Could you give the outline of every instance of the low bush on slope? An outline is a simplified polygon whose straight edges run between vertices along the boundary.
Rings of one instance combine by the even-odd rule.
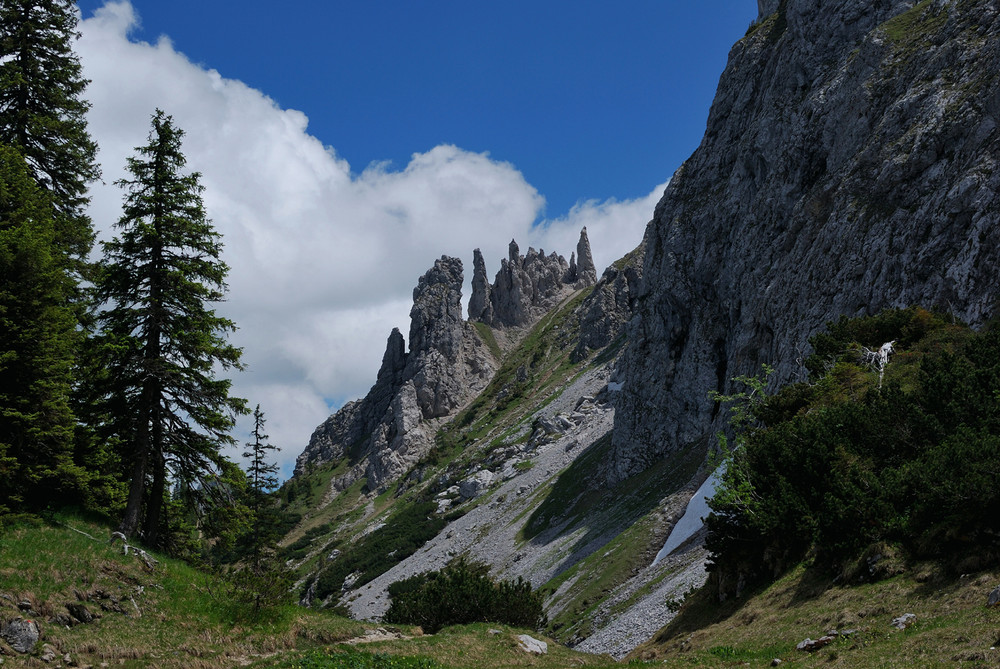
[[[489,575],[487,566],[467,562],[460,558],[439,571],[415,576],[393,584],[389,590],[392,602],[385,616],[387,622],[421,625],[425,632],[434,633],[446,626],[479,622],[491,622],[538,630],[547,623],[543,608],[543,597],[522,580],[495,582]]]

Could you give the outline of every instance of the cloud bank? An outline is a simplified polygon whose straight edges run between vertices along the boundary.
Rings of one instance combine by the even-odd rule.
[[[408,332],[412,290],[418,279],[443,253],[462,258],[470,281],[472,249],[482,248],[490,274],[496,271],[512,237],[525,249],[530,245],[570,257],[582,226],[586,224],[599,270],[635,247],[665,185],[634,201],[581,202],[563,217],[539,221],[545,201],[513,165],[445,144],[414,155],[403,169],[376,163],[355,172],[334,150],[308,133],[308,118],[299,111],[283,109],[265,94],[189,60],[163,36],[154,44],[128,38],[139,19],[129,2],[109,2],[79,25],[83,37],[75,45],[90,85],[85,94],[93,106],[88,117],[91,133],[99,145],[104,184],[94,184],[90,212],[100,239],[110,239],[121,212],[122,192],[112,184],[125,175],[125,159],[147,141],[152,111],[161,107],[186,133],[182,147],[191,170],[201,172],[206,209],[225,242],[224,260],[230,265],[228,300],[218,308],[240,326],[233,343],[243,348],[248,370],[234,376],[234,393],[265,410],[271,442],[279,446],[282,472],[286,477],[314,428],[344,401],[364,395],[372,384],[392,326]],[[243,442],[248,431],[244,422],[236,436]]]

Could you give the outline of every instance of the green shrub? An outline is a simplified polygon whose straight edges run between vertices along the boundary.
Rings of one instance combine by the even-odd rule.
[[[866,554],[874,565],[885,551],[872,549],[879,546],[899,547],[904,558],[937,559],[954,568],[970,571],[1000,562],[1000,342],[998,329],[976,333],[947,317],[916,308],[887,311],[871,318],[842,319],[811,340],[816,351],[809,361],[814,383],[793,385],[749,408],[755,420],[742,432],[707,521],[714,580],[721,593],[732,594],[740,585],[773,578],[806,558],[846,578],[876,578],[893,570],[857,569]],[[886,384],[879,388],[872,371],[856,355],[861,346],[873,349],[895,339],[896,352],[886,369]]]
[[[523,580],[495,582],[489,575],[487,566],[459,559],[440,571],[412,577],[390,586],[391,605],[385,616],[386,622],[419,625],[428,633],[435,633],[442,628],[450,625],[489,622],[539,630],[548,622],[543,609],[541,594],[533,591],[529,583]]]

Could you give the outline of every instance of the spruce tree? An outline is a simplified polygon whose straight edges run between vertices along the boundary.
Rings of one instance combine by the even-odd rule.
[[[73,417],[69,404],[76,321],[68,303],[69,281],[53,249],[54,232],[50,199],[37,187],[21,155],[12,147],[0,146],[0,506],[0,510],[38,509],[53,501],[69,503],[80,502],[86,474],[73,461]]]
[[[106,306],[99,314],[99,341],[108,364],[108,386],[104,394],[112,429],[125,447],[124,459],[130,463],[129,492],[120,530],[133,537],[142,525],[147,543],[157,544],[168,477],[173,473],[188,481],[211,478],[223,465],[222,447],[234,442],[229,433],[237,414],[245,411],[245,401],[229,395],[231,380],[216,378],[216,369],[241,369],[241,350],[227,343],[226,335],[236,329],[232,321],[218,315],[210,305],[223,299],[228,266],[220,260],[221,239],[206,216],[201,197],[200,173],[182,174],[186,161],[180,149],[183,133],[162,110],[154,112],[148,144],[136,148],[138,156],[127,159],[129,177],[116,183],[126,191],[123,217],[115,224],[119,235],[103,245],[104,257],[100,264],[97,295]]]
[[[235,554],[241,561],[240,565],[227,573],[228,586],[227,593],[229,600],[244,610],[239,613],[241,617],[256,618],[265,610],[288,601],[291,578],[282,561],[278,558],[275,548],[279,524],[279,514],[275,497],[270,494],[277,488],[277,464],[267,461],[268,452],[277,450],[264,432],[265,417],[258,404],[253,413],[254,417],[253,440],[247,443],[243,456],[249,460],[246,476],[247,506],[251,512],[250,529],[242,539],[240,549]]]
[[[254,421],[253,442],[247,442],[243,457],[249,460],[247,471],[248,506],[254,517],[251,533],[251,556],[254,561],[258,561],[263,546],[271,541],[274,528],[277,522],[276,515],[273,510],[274,500],[270,495],[278,486],[277,472],[278,468],[277,463],[269,462],[267,458],[269,451],[276,451],[277,447],[269,443],[269,436],[264,432],[265,416],[258,403],[253,412]]]
[[[93,242],[93,229],[84,209],[88,203],[87,184],[101,177],[96,158],[97,146],[88,133],[85,116],[91,105],[81,97],[89,81],[83,78],[81,64],[72,49],[72,41],[77,38],[77,8],[73,0],[0,0],[0,142],[18,149],[25,159],[35,180],[50,195],[55,211],[56,246],[69,262],[69,270],[79,271],[85,262]]]

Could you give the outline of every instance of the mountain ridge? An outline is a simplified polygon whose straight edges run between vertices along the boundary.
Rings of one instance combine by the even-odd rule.
[[[439,430],[397,485],[360,489],[358,476],[340,493],[351,524],[330,532],[303,564],[303,585],[365,548],[361,533],[388,532],[407,504],[434,504],[446,527],[422,544],[433,559],[409,553],[378,574],[360,570],[323,590],[328,602],[341,601],[360,616],[377,616],[389,583],[458,555],[477,555],[502,577],[524,576],[546,592],[553,633],[564,642],[623,655],[642,640],[622,641],[623,624],[666,624],[676,610],[647,606],[651,591],[682,599],[698,579],[672,579],[652,567],[655,554],[709,470],[703,462],[726,418],[708,392],[731,393],[731,379],[773,364],[776,386],[804,378],[808,337],[840,315],[857,316],[918,303],[945,309],[978,326],[994,314],[1000,243],[997,157],[1000,153],[1000,21],[996,7],[984,0],[846,1],[820,6],[812,0],[759,0],[759,17],[732,50],[699,148],[674,174],[636,251],[607,269],[588,295],[569,278],[585,264],[579,249],[573,263],[532,249],[523,257],[514,243],[493,284],[488,283],[484,258],[476,252],[468,322],[493,354],[496,372],[480,393],[425,428]],[[509,514],[501,543],[484,540],[505,513]],[[400,364],[403,337],[397,332],[395,347],[382,367]],[[703,534],[685,549],[695,557]],[[578,390],[584,378],[595,384],[586,394]],[[707,561],[704,550],[688,567]]]

